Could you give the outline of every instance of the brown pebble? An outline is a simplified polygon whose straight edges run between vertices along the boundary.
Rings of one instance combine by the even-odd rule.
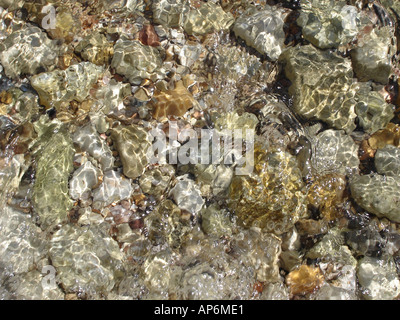
[[[139,33],[139,41],[145,45],[156,47],[160,45],[159,38],[153,26],[151,25],[144,25],[142,29]]]

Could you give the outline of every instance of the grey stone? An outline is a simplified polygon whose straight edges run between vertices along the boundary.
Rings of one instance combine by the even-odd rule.
[[[97,188],[93,190],[93,201],[98,201],[104,203],[104,205],[108,205],[114,202],[118,201],[123,200],[130,197],[132,193],[133,189],[130,179],[126,178],[118,172],[110,170],[106,172],[105,171],[102,184]]]
[[[286,15],[283,9],[265,5],[262,11],[257,11],[253,8],[251,8],[237,19],[233,27],[233,30],[236,36],[241,38],[246,41],[246,44],[254,48],[262,54],[266,54],[271,60],[277,60],[284,49],[285,34],[283,28]]]
[[[377,169],[378,173],[386,175],[395,176],[400,176],[400,149],[392,145],[388,145],[385,147],[376,151],[374,162]]]
[[[392,257],[386,257],[381,259],[369,257],[364,257],[359,261],[358,266],[357,275],[359,282],[362,287],[362,292],[365,299],[372,300],[392,300],[400,294],[400,282],[397,275],[395,264]]]
[[[189,212],[193,214],[197,214],[201,209],[205,202],[201,195],[201,193],[198,187],[193,180],[189,179],[187,175],[183,176],[177,177],[177,183],[171,191],[171,195],[176,203],[180,208]]]
[[[22,74],[33,75],[45,71],[52,70],[57,61],[59,49],[54,42],[47,37],[46,33],[39,28],[30,24],[26,24],[20,29],[10,34],[0,45],[0,61],[4,69],[7,76],[16,80]]]
[[[399,208],[400,196],[399,192],[400,184],[400,177],[396,176],[383,176],[375,174],[368,174],[370,175],[356,176],[350,181],[350,187],[352,195],[356,202],[363,208],[369,212],[381,217],[385,217],[395,222],[400,222],[400,206]]]
[[[77,200],[84,197],[86,200],[91,193],[92,188],[96,186],[99,182],[100,174],[101,176],[101,171],[94,166],[89,160],[82,165],[74,172],[69,184],[69,193],[72,199]]]
[[[57,277],[61,283],[66,292],[74,292],[84,294],[91,298],[99,298],[102,294],[106,296],[120,280],[123,275],[123,267],[122,263],[123,257],[118,245],[115,241],[97,227],[91,224],[90,228],[70,225],[65,225],[54,234],[50,242],[51,247],[49,252],[53,265],[57,271]]]
[[[358,147],[350,136],[346,135],[343,131],[333,130],[326,130],[317,135],[313,145],[312,165],[316,172],[320,174],[337,173],[345,175],[352,175],[358,172],[359,161],[358,156]]]

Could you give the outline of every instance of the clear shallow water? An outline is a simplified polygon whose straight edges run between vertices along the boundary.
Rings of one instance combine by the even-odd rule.
[[[397,82],[393,26],[381,17],[385,13],[394,21],[389,8],[399,9],[391,2],[366,6],[355,0],[350,7],[338,0],[329,12],[316,2],[256,2],[224,1],[223,2],[152,1],[87,3],[56,2],[55,29],[44,28],[41,2],[2,2],[0,34],[1,89],[0,230],[0,298],[5,299],[253,299],[395,299],[400,292],[397,267],[400,244],[397,209],[398,195],[397,155],[383,153],[384,160],[392,166],[390,171],[377,170],[375,154],[388,144],[398,148],[395,90],[384,91]],[[170,150],[188,150],[187,136],[172,137],[171,125],[180,133],[189,129],[196,134],[195,144],[216,148],[211,143],[202,143],[202,130],[252,130],[255,141],[243,141],[232,162],[190,163],[149,163],[145,153],[152,144],[151,129],[158,128],[168,138]],[[248,175],[238,175],[236,169],[239,156],[254,147],[254,167]],[[369,57],[379,71],[365,67],[365,47],[387,48],[388,57],[372,50]],[[311,13],[325,24],[318,36],[312,32],[316,26],[307,19]],[[338,13],[342,28],[333,28],[334,12]]]

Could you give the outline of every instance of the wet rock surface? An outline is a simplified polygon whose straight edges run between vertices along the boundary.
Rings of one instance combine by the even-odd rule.
[[[385,176],[370,174],[372,175],[356,176],[351,182],[351,189],[354,197],[358,204],[368,211],[375,214],[380,217],[384,216],[396,222],[398,222],[400,218],[400,212],[397,205],[399,198],[398,190],[400,182],[400,177],[396,176]]]
[[[226,1],[141,0],[117,1],[50,1],[50,7],[43,1],[0,1],[0,299],[27,299],[244,300],[388,300],[400,298],[399,266],[400,244],[400,172],[399,61],[398,2],[392,0]],[[44,10],[54,8],[55,22]]]
[[[50,40],[44,32],[40,28],[30,25],[25,25],[24,27],[8,36],[0,45],[0,61],[8,77],[16,79],[23,74],[33,75],[43,71],[47,71],[53,68],[57,60],[60,49],[57,46],[54,41]]]
[[[350,60],[341,57],[329,51],[322,51],[310,45],[305,46],[300,46],[291,48],[279,58],[285,62],[285,74],[292,83],[289,90],[293,97],[293,106],[295,111],[300,115],[308,119],[314,119],[321,120],[338,129],[343,129],[348,132],[353,130],[357,127],[354,122],[356,115],[354,109],[355,101],[354,99],[356,88],[352,81],[353,73]]]
[[[267,5],[262,11],[258,11],[253,8],[249,9],[243,16],[238,18],[235,22],[233,29],[237,37],[243,38],[247,45],[254,48],[262,54],[266,54],[271,59],[276,61],[284,49],[285,35],[283,29],[285,15],[283,11]]]

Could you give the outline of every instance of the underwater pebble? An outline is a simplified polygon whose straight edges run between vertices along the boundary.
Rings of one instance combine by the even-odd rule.
[[[297,21],[302,28],[302,32],[305,39],[309,41],[314,45],[322,49],[332,48],[349,43],[358,33],[366,23],[366,19],[362,19],[361,15],[357,7],[353,6],[347,5],[346,1],[324,0],[313,0],[302,3],[302,9],[299,17]]]
[[[133,189],[131,182],[120,173],[115,171],[110,170],[104,173],[103,180],[102,184],[97,188],[93,190],[93,201],[103,202],[105,206],[117,201],[129,198],[131,196]]]
[[[9,277],[11,282],[13,276],[22,275],[32,270],[39,261],[47,255],[48,247],[39,227],[34,224],[30,215],[28,215],[8,206],[4,206],[0,211],[0,228],[1,232],[0,237],[0,268],[1,272],[0,277],[0,282],[6,281]]]
[[[357,94],[357,99],[358,101],[355,107],[355,111],[358,117],[359,124],[366,132],[371,133],[375,133],[377,130],[385,128],[391,119],[393,119],[395,107],[391,104],[388,104],[380,93],[375,91],[368,91],[369,87],[367,84],[367,91],[365,88],[361,89]]]
[[[79,64],[73,65],[64,70],[56,70],[52,72],[43,73],[36,75],[31,78],[31,86],[38,92],[40,99],[40,103],[44,105],[48,108],[54,107],[57,108],[63,103],[68,103],[73,100],[81,102],[85,100],[89,94],[89,91],[99,78],[104,69],[89,62],[82,62]]]
[[[113,52],[113,46],[109,43],[104,35],[98,32],[95,32],[91,34],[84,37],[75,48],[75,51],[81,55],[83,59],[97,65],[102,65],[108,63],[112,56]]]
[[[124,175],[131,179],[135,179],[144,173],[145,167],[148,163],[147,154],[147,150],[151,146],[147,132],[142,128],[135,125],[129,126],[119,126],[112,129],[111,137],[119,154],[119,156],[122,162],[123,170]]]
[[[283,29],[285,16],[284,10],[271,6],[265,5],[262,11],[257,11],[252,8],[239,17],[235,22],[233,29],[236,36],[245,40],[246,44],[254,48],[262,54],[266,54],[271,60],[277,60],[284,49],[285,34]]]
[[[185,15],[182,24],[183,29],[190,35],[195,34],[203,35],[215,31],[228,30],[233,23],[234,22],[234,18],[231,13],[225,11],[218,5],[212,2],[201,2],[199,8],[195,10],[191,10]]]
[[[358,300],[357,296],[353,293],[350,291],[337,287],[328,284],[324,284],[318,291],[315,297],[315,300]]]
[[[350,52],[353,64],[354,71],[357,77],[361,81],[366,81],[373,80],[385,84],[387,83],[392,69],[391,56],[395,53],[395,49],[391,42],[392,42],[393,32],[389,26],[385,26],[380,28],[375,28],[369,33],[365,34],[362,38],[358,40],[358,46]]]
[[[57,276],[65,291],[70,292],[84,292],[88,297],[99,298],[100,294],[107,294],[120,280],[123,276],[122,255],[116,242],[93,224],[89,228],[70,225],[65,225],[54,234],[50,242],[51,247],[49,252],[53,265],[57,271]]]
[[[302,295],[313,292],[319,288],[323,284],[324,280],[323,276],[319,268],[311,266],[306,265],[302,265],[296,270],[291,271],[286,278],[286,282],[292,295]]]
[[[72,178],[69,183],[69,193],[72,199],[77,200],[83,197],[87,198],[91,191],[94,186],[99,183],[99,178],[101,174],[100,170],[95,167],[90,161],[87,161],[74,172]]]
[[[40,218],[40,224],[42,228],[50,227],[62,222],[66,221],[68,212],[72,206],[72,201],[69,196],[68,189],[68,181],[70,173],[73,171],[73,160],[74,152],[72,140],[65,129],[52,135],[39,156],[37,162],[36,177],[33,192],[32,201],[36,212]]]
[[[218,206],[214,204],[201,211],[202,227],[205,233],[212,235],[219,236],[230,236],[232,233],[232,228],[233,226],[228,213],[224,210],[221,210]]]
[[[293,106],[296,113],[307,119],[314,119],[321,120],[338,129],[350,132],[356,128],[355,121],[356,115],[354,108],[356,103],[355,99],[355,95],[358,88],[357,83],[353,83],[353,72],[350,60],[341,57],[329,51],[323,51],[313,47],[312,45],[304,45],[290,48],[280,56],[279,60],[283,62],[285,74],[292,84],[289,88],[289,92],[293,97]]]
[[[111,67],[115,69],[117,73],[123,75],[132,85],[139,85],[143,79],[150,78],[153,73],[157,77],[163,78],[162,73],[160,73],[160,69],[162,62],[159,51],[155,48],[151,46],[147,46],[136,40],[132,41],[121,37],[116,43],[114,47],[114,53],[111,64]]]
[[[60,49],[56,46],[55,42],[49,39],[46,34],[39,28],[29,24],[27,24],[19,30],[14,32],[3,41],[0,44],[0,61],[4,69],[7,76],[11,78],[16,79],[22,74],[34,75],[44,71],[50,71],[54,68]]]
[[[393,299],[400,294],[400,282],[397,275],[396,268],[392,257],[377,258],[367,257],[363,257],[358,263],[357,277],[362,288],[362,292],[365,299],[372,300],[389,300]]]
[[[358,156],[358,147],[350,136],[346,135],[343,131],[333,130],[325,130],[316,136],[315,145],[315,151],[312,158],[313,167],[317,173],[321,174],[338,173],[344,175],[352,175],[358,172],[359,161]]]
[[[352,195],[357,203],[363,208],[369,212],[381,217],[385,217],[395,222],[400,222],[400,210],[398,204],[400,200],[399,190],[400,184],[400,177],[396,176],[383,176],[375,174],[368,174],[370,175],[356,176],[350,181],[350,187]]]
[[[153,118],[160,120],[168,118],[168,116],[175,116],[180,117],[184,115],[188,110],[197,105],[197,101],[193,97],[191,93],[185,88],[182,81],[178,81],[175,85],[175,89],[164,91],[156,91],[153,97],[153,101],[149,104],[153,107]]]
[[[186,176],[181,176],[176,178],[178,183],[172,189],[170,193],[177,205],[183,210],[185,210],[193,214],[197,214],[201,209],[205,201],[201,196],[201,193],[198,187],[194,182],[194,181],[190,179]]]
[[[90,156],[99,161],[101,167],[104,172],[113,168],[114,162],[111,151],[109,147],[105,141],[101,139],[98,133],[94,127],[90,123],[78,129],[73,135],[73,140],[83,151],[87,152]]]
[[[379,174],[395,176],[400,176],[400,149],[390,145],[388,145],[382,149],[378,149],[375,155],[374,162],[376,167]]]
[[[245,227],[256,226],[270,232],[281,234],[288,231],[306,211],[305,202],[306,195],[302,178],[295,158],[286,152],[280,152],[266,153],[262,150],[255,149],[255,166],[253,174],[249,176],[235,176],[232,181],[229,192],[229,207],[235,214],[238,218],[238,222]]]

